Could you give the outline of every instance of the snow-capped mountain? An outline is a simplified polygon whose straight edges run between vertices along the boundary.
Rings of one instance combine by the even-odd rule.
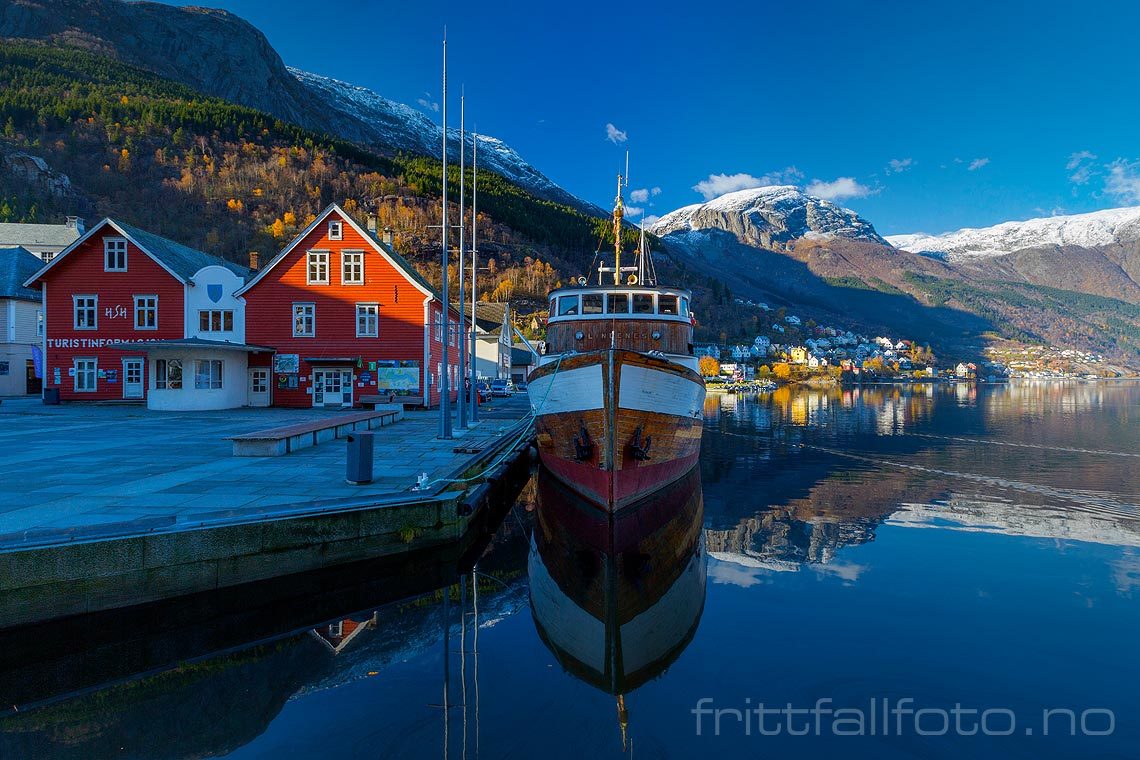
[[[344,115],[344,124],[338,125],[338,132],[357,140],[411,153],[439,156],[441,151],[442,128],[421,111],[389,99],[367,88],[289,67],[288,71],[317,99]],[[592,213],[604,213],[562,189],[524,159],[512,148],[499,139],[481,134],[479,138],[479,167],[499,174],[540,197],[561,202]],[[458,161],[459,145],[459,130],[453,127],[448,129],[450,142],[449,157]],[[468,131],[466,138],[468,161],[474,144],[473,136]]]
[[[710,229],[732,233],[741,243],[775,250],[796,239],[817,236],[845,238],[885,244],[870,223],[854,212],[808,194],[793,186],[768,186],[730,193],[706,202],[680,208],[663,216],[650,227],[651,232],[670,241],[681,243],[697,243]]]
[[[938,235],[914,234],[888,236],[886,240],[897,248],[917,253],[935,254],[952,262],[966,259],[998,256],[1029,248],[1044,246],[1072,246],[1091,247],[1116,243],[1140,241],[1140,207],[1103,210],[1089,213],[1006,222],[987,228],[968,228]]]

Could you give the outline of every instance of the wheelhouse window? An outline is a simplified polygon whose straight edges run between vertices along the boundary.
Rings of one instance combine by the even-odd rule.
[[[329,254],[325,251],[309,251],[307,258],[307,284],[312,285],[321,284],[325,285],[329,284]]]
[[[315,304],[311,303],[293,303],[293,337],[315,337]]]
[[[144,295],[142,296],[134,296],[134,315],[135,319],[134,326],[136,330],[156,330],[158,326],[157,320],[158,298],[156,295]]]
[[[333,220],[328,223],[328,236],[329,240],[342,240],[343,236],[343,223],[338,220]]]
[[[602,294],[582,294],[582,314],[601,314],[603,311],[603,298]]]
[[[222,384],[223,364],[223,360],[195,360],[195,389],[222,389]]]
[[[199,331],[204,333],[229,332],[233,330],[234,311],[230,310],[199,310]]]
[[[629,312],[629,294],[621,293],[619,294],[607,294],[607,300],[606,309],[607,313],[620,314],[625,314]]]
[[[369,304],[361,303],[363,304],[356,304],[356,333],[357,337],[378,337],[378,304],[373,303]]]
[[[658,295],[658,313],[665,315],[678,315],[678,297],[674,295]]]
[[[686,317],[690,316],[689,298],[682,296],[680,299],[680,316]]]
[[[77,295],[73,297],[74,309],[74,329],[81,330],[92,330],[97,329],[98,296],[93,295]]]
[[[634,294],[633,299],[633,313],[638,314],[652,314],[654,311],[653,298],[653,294]]]
[[[95,392],[97,389],[97,376],[98,372],[96,359],[75,359],[74,364],[75,375],[74,380],[74,390],[77,392]]]
[[[361,251],[344,251],[342,254],[342,284],[364,285],[364,253]]]
[[[111,272],[114,271],[127,271],[127,240],[123,238],[114,238],[108,237],[103,240],[104,247],[105,271]]]
[[[164,359],[157,359],[154,366],[155,388],[161,390],[180,390],[182,386],[182,361],[175,359],[170,360]]]
[[[576,294],[571,296],[561,296],[558,300],[558,316],[569,316],[579,314],[579,296]]]

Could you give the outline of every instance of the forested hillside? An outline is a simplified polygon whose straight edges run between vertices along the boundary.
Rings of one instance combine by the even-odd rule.
[[[79,49],[15,42],[0,47],[0,120],[4,153],[24,152],[44,159],[53,171],[71,178],[69,192],[7,172],[0,178],[0,216],[6,221],[58,221],[65,213],[90,217],[114,216],[189,244],[242,262],[250,250],[273,253],[329,203],[336,201],[362,220],[370,209],[396,231],[397,245],[436,279],[440,213],[440,162],[421,156],[382,156],[345,141],[310,131],[254,110],[203,95],[137,67]],[[609,233],[607,222],[531,195],[493,173],[479,172],[479,240],[484,259],[493,259],[484,295],[541,299],[552,285],[581,272]],[[459,168],[450,166],[450,182],[458,189]]]

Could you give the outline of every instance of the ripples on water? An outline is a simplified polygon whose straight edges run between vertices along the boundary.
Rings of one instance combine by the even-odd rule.
[[[277,635],[143,677],[120,665],[118,683],[89,694],[67,696],[67,678],[30,669],[24,679],[59,679],[53,700],[0,722],[0,756],[308,757],[335,752],[380,756],[692,757],[713,754],[832,756],[1135,756],[1140,687],[1140,424],[1140,385],[1101,383],[1027,383],[995,386],[878,386],[848,390],[789,389],[753,397],[709,396],[700,470],[612,525],[548,480],[529,483],[474,569],[448,588],[361,612],[349,607],[329,624]],[[940,712],[959,707],[967,730],[989,709],[989,728],[1009,736],[941,732]],[[774,708],[849,710],[837,728],[834,712],[767,714],[767,736],[747,713],[761,704]],[[295,611],[329,617],[338,603],[320,598]],[[1076,737],[1062,712],[1043,737],[1043,710],[1072,710]],[[886,705],[926,710],[917,726],[912,715],[882,717]],[[213,624],[239,640],[241,616]],[[693,714],[697,706],[724,709],[718,736],[711,713]]]

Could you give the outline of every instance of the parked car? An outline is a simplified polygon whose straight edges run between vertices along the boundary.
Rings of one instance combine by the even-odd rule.
[[[527,392],[528,386],[526,381],[521,381],[515,384],[515,390],[521,392]]]
[[[490,388],[492,397],[510,397],[512,394],[508,381],[504,379],[493,379]]]

